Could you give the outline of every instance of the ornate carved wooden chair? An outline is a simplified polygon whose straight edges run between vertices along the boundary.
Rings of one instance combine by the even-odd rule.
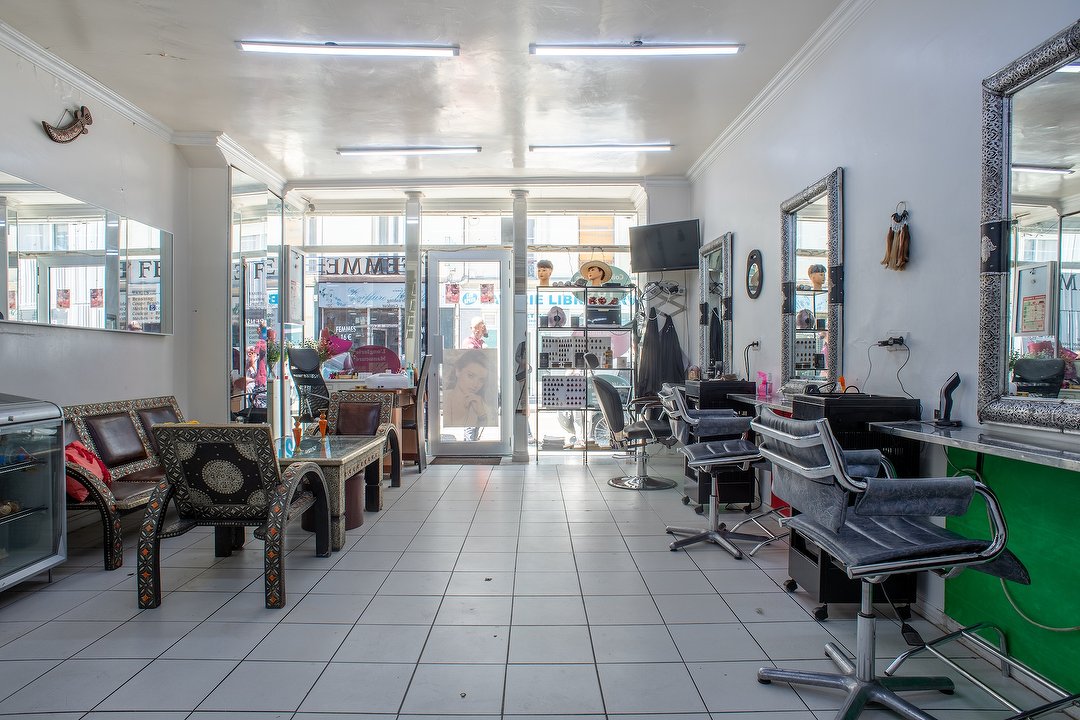
[[[166,476],[151,496],[140,533],[138,553],[138,600],[140,608],[155,608],[161,604],[160,539],[180,535],[197,526],[215,526],[215,554],[223,558],[243,544],[243,527],[256,527],[255,536],[264,540],[265,602],[268,609],[285,607],[284,541],[287,523],[295,514],[313,507],[316,517],[316,556],[330,556],[330,510],[322,470],[314,463],[296,463],[281,473],[269,425],[215,425],[170,423],[153,426]],[[172,500],[178,517],[173,525],[165,526],[165,510]]]
[[[391,487],[400,487],[401,459],[400,439],[391,419],[395,395],[389,392],[367,391],[339,391],[331,394],[327,435],[358,436],[385,435],[384,454],[391,456]]]

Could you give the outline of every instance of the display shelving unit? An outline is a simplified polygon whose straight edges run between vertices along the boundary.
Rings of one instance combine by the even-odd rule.
[[[828,289],[815,290],[801,285],[796,287],[795,322],[793,352],[795,377],[810,380],[822,380],[825,376],[825,340],[821,334],[825,331],[828,318]]]
[[[0,393],[0,590],[50,569],[66,559],[66,522],[64,452],[62,417],[59,407],[50,403]]]
[[[534,437],[537,454],[550,451],[579,451],[587,463],[589,451],[610,451],[610,439],[591,382],[594,373],[614,384],[625,402],[631,396],[634,381],[636,290],[633,286],[536,287],[536,334],[533,385],[536,399]],[[558,426],[566,434],[554,435],[546,430],[553,423],[541,421],[562,413]],[[600,361],[600,367],[588,369],[584,355],[593,352]]]

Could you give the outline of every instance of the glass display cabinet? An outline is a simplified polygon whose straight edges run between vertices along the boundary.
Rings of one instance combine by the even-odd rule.
[[[64,443],[61,408],[51,403],[0,393],[0,590],[52,568],[66,559],[66,531]]]

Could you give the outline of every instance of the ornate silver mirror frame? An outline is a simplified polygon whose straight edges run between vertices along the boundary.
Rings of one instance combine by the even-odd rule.
[[[782,391],[786,394],[800,393],[810,382],[796,377],[794,353],[795,302],[794,255],[798,212],[822,196],[827,198],[827,264],[829,281],[828,296],[828,341],[826,351],[826,383],[835,382],[841,373],[843,334],[842,318],[843,290],[843,169],[839,167],[781,204],[781,270],[783,297],[781,330],[782,366]]]
[[[980,422],[1044,428],[1070,432],[1080,432],[1080,404],[1005,396],[1006,383],[1007,293],[1008,289],[1010,224],[1010,143],[1012,119],[1012,95],[1059,67],[1080,58],[1080,22],[1077,22],[983,81],[982,199],[980,221],[980,295],[978,385],[977,411]]]
[[[720,359],[723,363],[723,372],[732,372],[733,357],[732,352],[732,301],[733,296],[732,277],[732,257],[734,236],[731,231],[701,247],[699,251],[699,270],[700,302],[707,307],[707,315],[702,319],[706,322],[700,325],[700,355],[702,372],[707,372],[712,362]],[[722,358],[713,358],[710,353],[709,332],[711,314],[715,309],[721,318],[723,353]],[[714,280],[710,272],[710,260],[714,254],[719,254],[722,265],[719,280]]]

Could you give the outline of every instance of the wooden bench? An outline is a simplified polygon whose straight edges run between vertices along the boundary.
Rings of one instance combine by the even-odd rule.
[[[119,568],[123,563],[122,515],[142,509],[146,506],[154,490],[165,476],[151,427],[159,422],[183,422],[183,416],[174,396],[163,396],[130,400],[74,405],[63,408],[66,441],[78,440],[101,459],[112,475],[112,486],[107,486],[78,464],[66,463],[66,474],[89,490],[89,497],[82,503],[68,497],[68,509],[98,509],[103,522],[104,566],[107,571]]]

